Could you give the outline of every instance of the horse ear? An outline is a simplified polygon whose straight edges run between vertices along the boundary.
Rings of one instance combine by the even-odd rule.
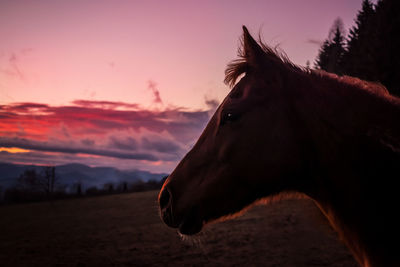
[[[250,34],[248,30],[244,25],[243,28],[243,53],[247,63],[251,65],[255,66],[259,65],[261,59],[263,58],[264,52],[263,50]]]

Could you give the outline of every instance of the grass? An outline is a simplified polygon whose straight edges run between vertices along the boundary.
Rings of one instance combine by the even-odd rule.
[[[149,192],[124,194],[87,198],[62,200],[51,203],[38,203],[4,206],[0,206],[0,266],[7,266],[183,266],[243,266],[357,266],[345,247],[337,239],[336,235],[325,223],[319,212],[310,200],[287,200],[266,206],[257,206],[240,218],[207,227],[200,237],[184,242],[176,231],[165,226],[159,219],[156,200],[157,192]]]

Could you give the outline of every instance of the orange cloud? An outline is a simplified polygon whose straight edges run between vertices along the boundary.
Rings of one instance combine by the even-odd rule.
[[[24,149],[16,147],[0,147],[0,152],[4,152],[3,151],[10,153],[24,153],[31,152],[30,150],[26,149]]]

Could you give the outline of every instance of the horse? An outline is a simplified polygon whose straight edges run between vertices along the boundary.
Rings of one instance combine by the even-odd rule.
[[[294,64],[282,53],[253,38],[244,25],[238,57],[227,66],[225,81],[232,89],[217,109],[192,149],[186,154],[166,180],[158,196],[160,215],[165,224],[178,230],[182,235],[196,235],[208,224],[232,218],[241,214],[253,204],[284,195],[299,194],[312,199],[347,246],[361,266],[400,266],[400,257],[396,256],[400,237],[400,221],[396,211],[399,203],[396,183],[400,176],[400,99],[389,94],[385,87],[377,83],[301,67]]]

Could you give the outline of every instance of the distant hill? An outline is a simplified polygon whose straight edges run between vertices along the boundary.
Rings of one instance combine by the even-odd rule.
[[[118,184],[122,182],[126,182],[131,183],[141,181],[146,182],[150,180],[154,180],[158,181],[169,174],[163,173],[152,173],[147,171],[137,170],[131,170],[125,171],[110,167],[92,167],[82,164],[77,164],[72,164],[60,165],[56,166],[57,183],[63,185],[70,187],[77,183],[81,183],[83,188],[96,187],[101,188],[106,183]],[[38,173],[42,172],[43,168],[42,166],[30,165],[21,165],[6,163],[0,163],[0,186],[4,188],[8,188],[16,185],[17,179],[26,169],[35,169]]]

